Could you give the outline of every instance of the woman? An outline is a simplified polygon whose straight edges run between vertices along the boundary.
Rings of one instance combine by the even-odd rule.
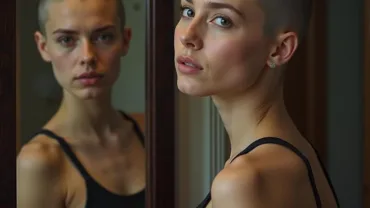
[[[131,37],[131,30],[125,27],[125,20],[123,6],[120,0],[75,1],[71,0],[57,1],[45,0],[40,2],[39,9],[40,31],[35,33],[35,38],[40,54],[44,60],[51,63],[57,81],[63,89],[63,99],[58,111],[21,151],[18,157],[17,166],[17,203],[19,208],[74,208],[81,207],[92,208],[145,207],[145,154],[143,144],[143,137],[136,122],[125,114],[114,109],[111,102],[111,92],[114,82],[118,79],[120,68],[120,59],[127,54]]]
[[[228,208],[243,208],[247,207],[260,208],[335,207],[339,206],[335,193],[315,151],[295,127],[285,108],[283,97],[283,86],[284,66],[292,57],[305,30],[308,26],[311,2],[307,0],[210,0],[182,0],[181,18],[175,28],[175,62],[177,74],[177,84],[180,91],[193,96],[211,96],[220,114],[230,139],[231,154],[223,169],[213,180],[210,193],[197,207]]]

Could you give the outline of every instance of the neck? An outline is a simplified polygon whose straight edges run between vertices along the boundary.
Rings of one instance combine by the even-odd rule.
[[[271,136],[283,136],[282,129],[290,128],[289,129],[295,128],[286,110],[283,99],[283,88],[279,82],[264,82],[267,83],[271,83],[270,86],[266,85],[258,85],[262,87],[255,87],[247,92],[239,96],[228,97],[214,96],[212,98],[218,110],[230,140],[231,150],[230,159],[232,158],[250,144],[260,138]]]
[[[103,95],[98,98],[85,100],[76,97],[70,93],[64,92],[64,96],[60,107],[56,115],[59,121],[63,121],[62,125],[64,126],[69,133],[67,134],[78,135],[83,135],[87,137],[95,136],[101,138],[108,133],[113,131],[119,127],[121,117],[111,104],[111,95],[109,94]]]

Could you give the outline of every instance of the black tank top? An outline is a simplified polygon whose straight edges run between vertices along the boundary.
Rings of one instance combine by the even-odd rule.
[[[322,206],[320,197],[318,191],[316,187],[315,181],[312,169],[310,164],[309,161],[306,156],[301,153],[298,149],[291,144],[281,139],[273,137],[266,137],[257,140],[248,146],[242,151],[233,158],[230,163],[238,157],[242,155],[244,155],[248,153],[257,147],[264,144],[275,144],[283,146],[289,149],[299,156],[303,161],[305,164],[308,171],[308,174],[313,193],[314,195],[317,208],[321,208]],[[335,198],[337,206],[340,207],[338,199],[330,179],[326,170],[324,167],[322,162],[319,156],[318,157],[318,152],[314,149],[321,166]],[[205,198],[197,207],[198,208],[205,208],[211,200],[211,193],[209,192]]]
[[[48,136],[58,141],[62,149],[65,153],[70,159],[73,164],[83,177],[85,181],[87,193],[86,194],[86,203],[85,208],[143,208],[145,207],[145,189],[135,194],[131,195],[124,196],[115,194],[109,191],[100,185],[87,171],[78,159],[67,142],[61,137],[46,129],[43,129],[36,134],[43,134]],[[143,145],[144,145],[144,137],[137,123],[132,118],[125,114],[126,113],[121,112],[124,117],[133,123],[134,129]]]

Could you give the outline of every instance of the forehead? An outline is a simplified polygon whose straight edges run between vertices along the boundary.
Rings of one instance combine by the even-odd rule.
[[[48,18],[46,23],[46,27],[76,27],[83,26],[87,27],[91,26],[95,24],[112,24],[116,23],[119,19],[117,9],[116,0],[62,0],[60,1],[51,1],[48,6],[47,4]]]
[[[259,0],[180,0],[184,3],[192,4],[196,7],[203,8],[217,9],[221,9],[225,8],[228,9],[235,10],[238,12],[236,13],[244,14],[242,15],[248,17],[255,16],[259,16],[263,13],[259,4]]]

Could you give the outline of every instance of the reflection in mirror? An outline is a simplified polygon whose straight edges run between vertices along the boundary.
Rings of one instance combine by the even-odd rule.
[[[145,0],[125,1],[124,8],[121,0],[76,1],[72,0],[52,0],[29,0],[18,2],[17,11],[19,22],[19,44],[20,88],[19,92],[20,114],[19,130],[20,142],[17,159],[17,203],[19,208],[82,207],[145,207],[145,189],[146,185],[144,140],[145,78]]]

